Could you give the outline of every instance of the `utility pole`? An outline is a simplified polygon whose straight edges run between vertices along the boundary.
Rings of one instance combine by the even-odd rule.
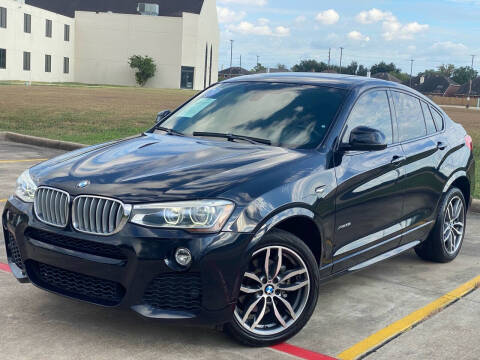
[[[342,47],[340,47],[341,54],[340,55],[340,73],[342,73],[342,64],[343,52],[344,48]]]
[[[240,68],[242,68],[242,55],[240,55]]]
[[[259,55],[255,56],[257,57],[257,67],[260,63],[260,60],[259,62],[260,56]]]
[[[328,63],[328,69],[330,69],[331,59],[331,48],[329,48]]]
[[[410,62],[411,62],[411,66],[410,79],[410,86],[412,89],[412,84],[413,68],[413,64],[415,60],[413,59],[411,59]]]
[[[474,73],[474,60],[476,56],[477,55],[471,55],[472,59],[471,65],[472,75],[470,79],[470,84],[469,88],[468,101],[470,100],[470,96],[472,89],[472,85]]]
[[[232,73],[233,59],[233,46],[234,40],[230,40],[231,45],[231,49],[230,66],[230,78]]]

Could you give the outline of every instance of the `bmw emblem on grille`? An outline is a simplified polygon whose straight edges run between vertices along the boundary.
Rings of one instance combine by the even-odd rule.
[[[80,182],[79,182],[76,187],[79,188],[83,188],[87,187],[90,183],[90,181],[88,180],[84,180]]]

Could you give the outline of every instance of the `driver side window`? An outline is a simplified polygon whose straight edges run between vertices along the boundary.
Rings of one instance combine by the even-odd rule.
[[[385,135],[387,144],[393,144],[393,132],[389,101],[386,91],[372,91],[362,95],[355,105],[347,121],[347,126],[346,131],[342,139],[342,143],[349,144],[350,134],[353,129],[359,126],[366,126],[380,131]]]

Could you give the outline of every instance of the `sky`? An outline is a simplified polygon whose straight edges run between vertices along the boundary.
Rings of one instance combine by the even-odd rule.
[[[331,47],[331,63],[338,65],[340,60],[340,47],[344,47],[342,64],[348,64],[353,61],[370,66],[380,61],[393,62],[405,72],[410,72],[411,59],[415,59],[413,69],[414,73],[449,63],[459,66],[471,66],[471,55],[477,55],[474,66],[478,70],[480,66],[480,0],[357,0],[330,1],[318,0],[216,0],[221,33],[219,61],[220,69],[230,67],[230,40],[234,40],[233,47],[233,65],[238,67],[242,56],[242,67],[250,69],[255,66],[258,54],[260,63],[268,67],[275,67],[280,63],[290,67],[304,59],[313,59],[326,62]]]

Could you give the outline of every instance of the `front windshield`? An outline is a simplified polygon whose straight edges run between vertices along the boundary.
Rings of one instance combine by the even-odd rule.
[[[255,82],[237,82],[235,83],[221,83],[207,90],[164,121],[160,126],[175,130],[190,136],[197,132],[210,132],[232,134],[270,140],[272,145],[296,148],[314,148],[320,144],[346,95],[346,90],[311,85]]]

